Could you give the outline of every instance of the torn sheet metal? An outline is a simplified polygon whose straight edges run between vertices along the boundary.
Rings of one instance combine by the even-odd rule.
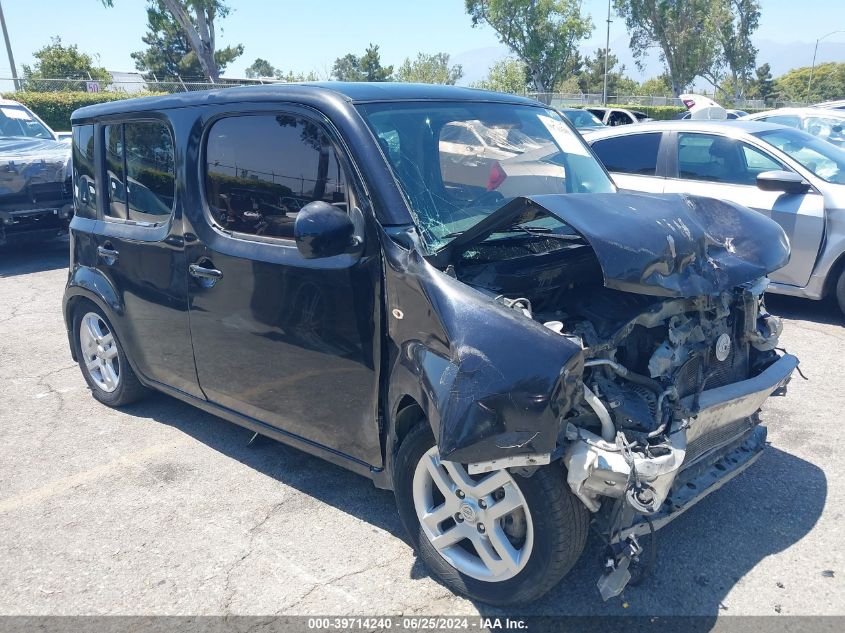
[[[421,404],[436,436],[442,459],[472,464],[512,456],[552,453],[556,447],[560,416],[570,408],[575,399],[583,369],[583,353],[579,345],[431,266],[414,248],[407,252],[384,235],[388,310],[400,309],[403,319],[388,319],[390,339],[398,346],[390,372],[389,394],[411,394]]]

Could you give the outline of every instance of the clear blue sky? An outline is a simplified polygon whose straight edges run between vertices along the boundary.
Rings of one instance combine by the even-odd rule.
[[[499,46],[494,32],[487,27],[472,28],[462,0],[229,0],[234,12],[222,23],[219,44],[244,43],[245,55],[225,71],[228,76],[243,76],[243,69],[257,57],[263,57],[279,68],[326,73],[334,59],[348,52],[362,52],[369,42],[380,43],[383,63],[396,64],[420,51],[432,52],[445,51],[456,57],[469,52],[488,49],[491,56],[502,56],[492,48]],[[144,48],[141,39],[146,27],[144,0],[115,0],[115,9],[104,9],[100,0],[2,0],[18,68],[32,61],[31,54],[58,34],[65,43],[76,43],[84,52],[99,54],[101,64],[112,70],[134,70],[130,52]],[[781,44],[796,43],[790,50],[792,65],[810,65],[814,38],[845,27],[843,0],[806,0],[799,5],[783,0],[763,0],[763,18],[756,38]],[[607,0],[583,0],[584,11],[592,15],[596,28],[588,43],[591,49],[603,45]],[[832,43],[845,43],[845,32],[829,37],[830,46],[820,48],[820,58],[841,56],[842,47]],[[624,26],[618,18],[612,26],[611,43],[619,48],[626,43]],[[0,47],[0,77],[9,77],[8,60]]]

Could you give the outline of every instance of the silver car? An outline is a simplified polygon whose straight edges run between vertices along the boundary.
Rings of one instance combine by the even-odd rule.
[[[742,120],[753,120],[779,124],[799,129],[839,146],[845,146],[845,110],[827,109],[816,107],[806,107],[802,108],[783,108],[746,115]]]
[[[771,217],[783,227],[790,239],[792,254],[786,266],[772,273],[769,291],[813,299],[834,295],[845,313],[845,151],[805,132],[771,123],[751,121],[664,121],[584,133],[586,139],[621,189],[654,193],[685,193],[722,199],[749,207]]]

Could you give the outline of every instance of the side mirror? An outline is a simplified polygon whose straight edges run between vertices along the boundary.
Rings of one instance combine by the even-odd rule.
[[[773,170],[760,173],[757,177],[757,187],[764,191],[782,192],[792,194],[799,194],[806,193],[810,188],[810,184],[799,175],[793,172],[778,170]]]
[[[307,204],[297,213],[294,225],[294,238],[299,252],[307,259],[314,259],[334,256],[348,252],[359,243],[355,235],[355,226],[349,215],[336,207],[323,201],[315,201]]]

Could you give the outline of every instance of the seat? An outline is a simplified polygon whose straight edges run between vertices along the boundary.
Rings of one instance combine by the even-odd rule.
[[[737,143],[729,139],[715,139],[710,146],[709,153],[712,160],[712,169],[711,174],[714,180],[721,182],[740,184],[747,184],[747,170],[740,154],[740,149]]]

